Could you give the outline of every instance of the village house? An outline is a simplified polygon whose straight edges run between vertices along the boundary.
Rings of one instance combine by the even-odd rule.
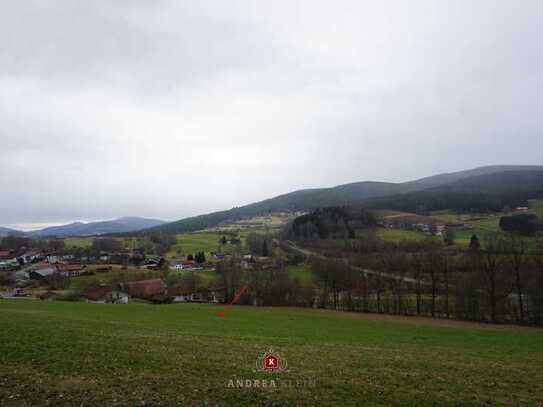
[[[162,279],[151,279],[147,280],[143,280],[123,283],[121,288],[128,293],[131,297],[149,300],[151,301],[162,302],[166,300],[166,287]]]
[[[32,263],[42,259],[44,257],[42,253],[39,249],[32,249],[27,251],[23,254],[23,255],[19,257],[22,261],[25,264]]]
[[[61,275],[65,277],[77,277],[88,274],[89,273],[85,270],[86,266],[78,263],[64,264],[59,263],[55,266],[60,274]]]
[[[98,265],[95,270],[97,272],[102,273],[107,272],[111,272],[113,268],[109,265]]]
[[[19,263],[15,255],[14,251],[10,250],[0,250],[0,270],[11,270],[18,267]]]
[[[170,269],[175,270],[203,270],[203,266],[202,265],[195,262],[196,261],[188,260],[190,261],[179,262],[175,262],[171,263],[170,268]]]
[[[55,265],[51,264],[43,263],[32,268],[29,272],[29,278],[32,280],[41,280],[46,278],[56,273],[57,273],[57,269]]]
[[[94,285],[87,288],[81,295],[81,297],[90,303],[102,303],[123,304],[127,304],[129,301],[129,295],[118,285],[105,285]]]
[[[48,263],[53,264],[58,262],[61,260],[60,255],[56,254],[48,254],[45,256]]]
[[[184,289],[180,287],[171,287],[167,289],[167,296],[171,298],[173,303],[184,302],[191,302],[193,298],[192,293],[191,293]]]
[[[3,249],[5,250],[0,250],[0,261],[4,261],[9,260],[15,257],[14,254],[13,250],[7,250]]]

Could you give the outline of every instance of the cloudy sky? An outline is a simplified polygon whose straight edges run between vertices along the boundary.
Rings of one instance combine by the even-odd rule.
[[[398,181],[489,164],[542,164],[543,130],[543,2],[539,1],[296,1],[118,1],[8,0],[2,3],[0,22],[0,226],[102,219],[131,215],[175,219],[252,202],[300,188],[328,186],[363,180]]]

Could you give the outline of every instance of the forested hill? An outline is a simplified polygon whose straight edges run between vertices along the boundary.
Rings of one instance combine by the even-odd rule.
[[[73,236],[87,236],[117,233],[131,232],[152,227],[165,223],[161,220],[135,217],[123,217],[121,218],[109,221],[92,222],[86,223],[80,222],[76,222],[66,225],[50,227],[36,231],[27,233],[27,236],[43,237],[54,236],[62,237]]]
[[[360,203],[369,198],[394,194],[408,190],[400,184],[377,182],[360,182],[329,188],[300,190],[255,203],[226,210],[184,219],[142,231],[140,233],[146,233],[150,231],[159,231],[167,233],[179,233],[203,229],[214,226],[226,221],[239,219],[265,213],[283,210],[296,211],[332,206],[350,205]]]
[[[184,219],[145,230],[139,233],[154,231],[170,233],[179,233],[197,230],[218,225],[222,222],[253,216],[263,213],[284,210],[309,210],[323,207],[356,205],[364,203],[370,199],[394,196],[394,200],[403,197],[402,199],[409,199],[409,193],[453,184],[464,181],[469,182],[470,179],[493,174],[502,174],[506,172],[526,172],[543,171],[543,166],[487,166],[459,172],[436,175],[409,182],[401,183],[374,182],[370,181],[352,183],[329,188],[307,189],[293,192],[255,203],[226,210]],[[371,204],[378,206],[390,201],[374,200]],[[409,206],[404,202],[398,205]],[[498,181],[501,176],[497,175]]]
[[[431,211],[448,209],[461,212],[480,211],[500,211],[507,206],[511,207],[526,206],[528,200],[543,198],[543,170],[538,171],[507,171],[499,173],[475,176],[445,185],[414,192],[370,199],[364,202],[363,207],[377,209],[388,209],[412,212]]]

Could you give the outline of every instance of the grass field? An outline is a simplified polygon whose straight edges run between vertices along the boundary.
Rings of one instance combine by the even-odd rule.
[[[219,245],[219,240],[224,234],[220,232],[210,231],[202,231],[200,232],[196,232],[180,234],[176,235],[176,243],[170,250],[167,255],[169,257],[177,257],[181,254],[185,256],[190,253],[193,254],[197,252],[202,251],[206,253],[221,251],[225,253],[230,253],[240,246],[232,245],[230,243],[223,245]]]
[[[68,248],[90,248],[92,245],[92,238],[77,238],[73,237],[75,238],[68,238],[64,239],[65,245]]]
[[[77,292],[81,291],[93,284],[109,284],[117,278],[115,277],[134,275],[133,279],[142,279],[146,276],[149,278],[154,278],[162,273],[159,271],[154,271],[129,267],[127,269],[123,270],[121,265],[112,265],[112,272],[101,272],[103,273],[96,272],[95,274],[70,278],[70,284],[68,288]],[[95,270],[96,266],[91,265],[87,268],[91,271]]]
[[[483,326],[464,323],[279,308],[234,307],[222,318],[215,316],[220,306],[187,304],[154,306],[145,304],[116,305],[2,300],[0,308],[0,404],[12,406],[53,405],[57,406],[138,405],[184,405],[447,405],[460,404],[483,405],[542,405],[543,398],[543,331],[534,329]],[[255,372],[255,361],[272,346],[288,363],[289,371],[278,373]],[[257,388],[231,388],[228,381],[237,379],[274,379],[277,387]]]
[[[532,200],[534,201],[530,201],[530,207],[537,215],[540,219],[543,219],[543,200]]]
[[[310,266],[306,264],[299,265],[291,265],[287,267],[287,270],[291,279],[298,279],[302,283],[310,284],[314,282],[314,276]]]
[[[440,239],[437,237],[432,237],[423,232],[402,229],[382,228],[376,228],[377,236],[385,241],[393,242],[406,241],[423,241],[427,239]]]

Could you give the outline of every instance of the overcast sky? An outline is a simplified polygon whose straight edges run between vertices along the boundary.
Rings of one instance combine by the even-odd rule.
[[[114,1],[10,0],[2,2],[0,17],[0,226],[105,219],[128,215],[175,219],[252,202],[301,188],[329,186],[364,180],[403,181],[429,175],[490,164],[542,164],[543,138],[543,1],[314,1]]]

